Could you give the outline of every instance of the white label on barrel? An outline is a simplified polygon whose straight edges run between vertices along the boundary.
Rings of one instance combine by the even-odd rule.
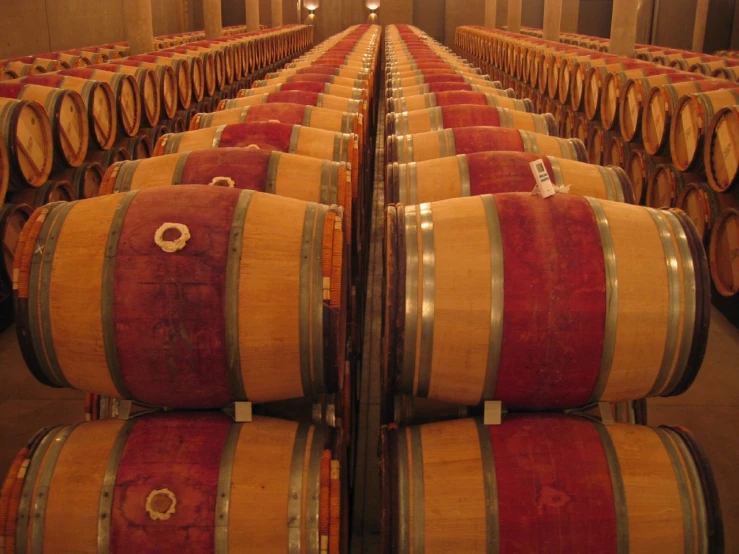
[[[537,182],[536,186],[532,192],[532,194],[540,194],[544,199],[555,194],[555,190],[553,186],[545,165],[542,160],[537,160],[530,163],[531,170]]]

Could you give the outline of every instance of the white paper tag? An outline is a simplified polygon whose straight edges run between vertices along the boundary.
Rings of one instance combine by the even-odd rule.
[[[537,182],[537,185],[532,192],[532,194],[540,194],[544,199],[555,194],[555,190],[543,160],[537,160],[530,163],[531,170]]]

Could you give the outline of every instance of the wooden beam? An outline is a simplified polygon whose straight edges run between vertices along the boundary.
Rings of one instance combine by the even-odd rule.
[[[271,14],[272,16],[271,21],[272,27],[275,27],[283,25],[283,11],[282,0],[271,0]]]
[[[638,0],[614,0],[613,5],[610,39],[610,52],[617,55],[631,57],[634,55],[637,26]]]
[[[709,0],[697,0],[695,20],[692,42],[692,50],[695,52],[703,52],[704,48],[705,36],[708,16]]]
[[[492,28],[496,28],[497,18],[497,8],[498,0],[485,0],[485,27]]]
[[[562,14],[562,0],[545,0],[544,5],[543,28],[543,39],[553,41],[559,42]]]
[[[255,31],[259,30],[260,26],[260,5],[259,0],[246,0],[246,21],[247,31]]]
[[[508,0],[508,6],[507,29],[509,32],[520,33],[521,27],[522,0]]]
[[[203,10],[205,31],[206,37],[208,39],[221,37],[223,35],[222,26],[221,0],[203,0]]]
[[[563,0],[562,5],[561,32],[572,33],[577,33],[578,31],[579,14],[580,0]]]
[[[134,55],[152,52],[154,48],[154,39],[151,0],[129,0],[123,3],[124,21],[126,33],[126,37],[130,48],[130,53]]]

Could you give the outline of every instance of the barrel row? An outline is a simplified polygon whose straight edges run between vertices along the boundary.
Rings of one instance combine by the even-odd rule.
[[[739,175],[739,148],[733,134],[739,97],[737,84],[729,73],[731,58],[692,60],[689,54],[660,52],[656,47],[637,47],[636,59],[622,58],[505,32],[475,27],[458,29],[460,45],[473,60],[479,60],[506,84],[533,100],[535,108],[559,114],[561,136],[580,138],[585,143],[591,162],[622,166],[630,176],[635,199],[641,204],[656,208],[679,207],[691,217],[708,250],[716,304],[728,313],[736,312],[739,287],[739,267],[732,253],[739,242],[736,227],[739,193],[734,185]]]
[[[588,551],[597,540],[600,550],[617,552],[670,543],[675,552],[700,552],[723,545],[721,510],[709,465],[688,431],[619,424],[603,425],[587,407],[598,401],[611,401],[616,421],[645,422],[645,402],[631,399],[681,393],[689,387],[702,361],[710,309],[705,255],[691,222],[679,213],[632,206],[631,185],[622,168],[590,165],[583,141],[529,131],[519,123],[507,127],[484,115],[490,92],[413,89],[413,95],[391,85],[411,62],[420,83],[430,74],[424,58],[432,56],[449,76],[480,74],[413,27],[397,25],[386,30],[386,47],[389,126],[434,108],[440,130],[398,135],[398,126],[387,129],[384,309],[384,340],[381,455],[383,521],[381,553],[428,551],[491,552]],[[500,425],[483,425],[483,401],[502,400],[508,412],[584,407],[570,416],[507,414]],[[555,185],[569,185],[569,192],[544,199],[530,194],[537,184],[529,164],[540,162]],[[660,476],[661,490],[651,497],[640,480],[643,470]],[[644,325],[661,329],[630,344],[630,327]],[[659,536],[638,513],[661,513]],[[468,121],[453,119],[450,108],[461,109],[465,101],[473,111]],[[532,117],[525,105],[513,104],[507,110]],[[645,308],[645,298],[661,298],[662,307]],[[674,307],[672,323],[663,316],[670,302]],[[665,260],[681,269],[670,277]],[[628,237],[643,236],[638,246]],[[602,482],[602,494],[591,488]]]

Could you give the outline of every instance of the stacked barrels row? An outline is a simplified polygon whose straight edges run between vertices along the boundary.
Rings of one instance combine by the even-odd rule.
[[[108,62],[57,70],[0,82],[0,118],[2,122],[2,152],[0,156],[0,200],[5,200],[0,215],[0,236],[5,246],[5,256],[0,262],[0,329],[7,327],[12,319],[10,284],[13,252],[20,230],[33,209],[49,202],[91,198],[97,196],[105,170],[116,161],[149,158],[159,138],[165,133],[186,131],[195,113],[214,110],[224,98],[232,98],[241,89],[307,49],[311,43],[312,26],[287,26],[283,28],[208,41],[187,43],[182,46],[138,56],[127,56],[126,46],[101,53]]]
[[[133,552],[141,548],[206,552],[347,552],[350,417],[352,407],[349,318],[351,274],[349,248],[354,249],[351,216],[357,213],[354,194],[362,174],[360,151],[370,132],[363,125],[364,102],[371,101],[381,33],[377,26],[356,26],[312,49],[290,67],[269,77],[268,84],[293,74],[327,79],[351,74],[358,100],[352,113],[302,104],[274,103],[254,106],[254,119],[213,129],[218,135],[198,146],[206,129],[162,136],[153,158],[118,162],[107,169],[96,198],[47,204],[35,210],[20,235],[14,259],[14,294],[18,340],[27,365],[35,378],[50,386],[76,388],[102,397],[133,401],[134,419],[110,419],[40,430],[18,454],[0,492],[0,533],[3,552],[32,551]],[[245,401],[253,403],[253,421],[243,424]],[[137,413],[162,407],[174,410],[167,413]]]
[[[383,431],[381,437],[383,516],[382,552],[529,552],[652,551],[657,544],[672,552],[722,551],[723,539],[719,504],[709,465],[690,433],[683,428],[610,423],[604,404],[603,423],[590,413],[594,403],[623,403],[654,396],[673,396],[688,390],[702,364],[710,318],[710,279],[702,242],[692,222],[682,212],[633,206],[632,188],[622,168],[590,165],[581,140],[557,137],[550,118],[530,113],[531,102],[517,100],[497,83],[414,27],[397,25],[386,30],[387,141],[382,398]],[[550,177],[557,193],[544,198],[534,172]],[[502,403],[502,424],[486,425],[500,417],[495,404]]]
[[[637,48],[635,59],[594,52],[563,44],[477,27],[458,28],[459,48],[508,84],[534,99],[534,104],[559,114],[561,135],[581,138],[585,142],[592,162],[619,165],[630,174],[635,199],[641,204],[657,208],[677,207],[685,211],[694,222],[708,250],[715,302],[733,321],[739,321],[739,257],[735,255],[739,244],[739,191],[735,185],[739,178],[739,144],[737,140],[737,106],[739,102],[739,84],[734,73],[739,61],[730,58],[648,47]]]

